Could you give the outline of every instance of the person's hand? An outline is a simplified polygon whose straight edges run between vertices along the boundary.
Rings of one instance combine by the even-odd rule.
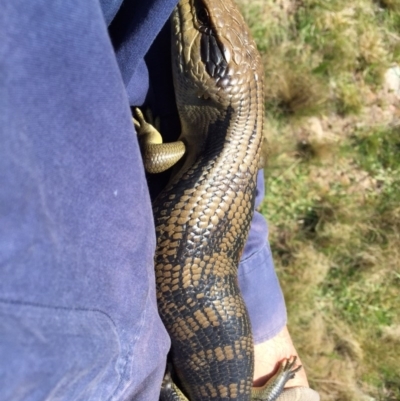
[[[287,328],[285,325],[284,329],[271,339],[259,344],[255,345],[254,349],[255,353],[255,365],[253,386],[262,386],[278,369],[280,362],[292,356],[297,356],[296,365],[301,365],[301,361],[295,348]],[[285,386],[285,388],[297,387],[298,386],[309,387],[309,386],[304,366],[300,371],[296,373],[295,378],[289,380]]]

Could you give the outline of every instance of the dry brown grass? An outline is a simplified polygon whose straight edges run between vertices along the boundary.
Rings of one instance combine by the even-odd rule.
[[[266,73],[267,134],[269,149],[269,159],[266,171],[268,195],[262,209],[270,223],[270,237],[275,261],[285,294],[289,313],[289,326],[304,363],[312,386],[320,392],[322,400],[400,400],[400,365],[397,359],[400,352],[399,286],[400,282],[400,130],[400,101],[381,84],[387,67],[400,60],[400,3],[396,0],[386,1],[358,0],[350,3],[343,0],[257,0],[251,1],[241,0],[242,5],[263,55]]]

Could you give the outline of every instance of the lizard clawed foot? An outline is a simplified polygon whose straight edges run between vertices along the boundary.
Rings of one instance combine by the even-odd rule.
[[[176,385],[173,380],[171,372],[172,366],[168,363],[166,372],[164,377],[162,383],[159,401],[189,401],[186,397]]]
[[[283,390],[286,383],[295,377],[296,372],[298,372],[302,367],[301,365],[297,366],[296,365],[297,356],[293,356],[281,362],[279,370],[270,378],[264,386],[260,387],[253,387],[252,392],[252,401],[273,401],[277,400],[280,394]]]
[[[145,168],[148,173],[160,173],[168,169],[177,163],[181,159],[185,152],[185,144],[181,141],[169,143],[164,143],[161,135],[159,131],[160,123],[158,118],[154,119],[150,110],[146,110],[146,119],[140,109],[135,108],[134,113],[133,122],[138,134],[139,138],[142,155]]]
[[[160,121],[158,117],[154,120],[151,110],[147,109],[145,113],[146,117],[144,116],[142,112],[139,108],[134,108],[134,115],[132,118],[135,128],[139,136],[140,137],[147,142],[159,144],[163,142],[162,137],[160,133]]]

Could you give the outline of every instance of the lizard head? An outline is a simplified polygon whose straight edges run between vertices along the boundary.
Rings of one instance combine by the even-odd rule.
[[[174,76],[174,82],[178,105],[195,105],[225,108],[229,105],[233,106],[246,96],[253,84],[254,80],[262,80],[262,69],[259,55],[254,42],[240,13],[231,0],[218,1],[204,0],[181,0],[172,16],[172,56]]]

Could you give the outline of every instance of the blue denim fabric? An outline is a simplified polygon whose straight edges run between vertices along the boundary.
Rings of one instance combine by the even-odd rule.
[[[279,282],[274,269],[274,265],[268,240],[268,228],[265,219],[257,210],[254,215],[248,239],[246,243],[239,268],[238,281],[242,293],[249,313],[252,325],[253,335],[255,343],[260,343],[273,337],[280,332],[286,324],[287,318],[285,304]],[[260,171],[257,178],[257,192],[255,205],[256,209],[260,204],[264,196],[264,176],[262,171]]]
[[[2,0],[0,18],[0,372],[0,400],[157,400],[169,345],[169,338],[158,316],[155,296],[153,262],[155,239],[150,198],[129,106],[142,104],[147,96],[149,81],[144,57],[177,0],[143,2],[95,1]],[[280,329],[285,321],[284,305],[267,246],[265,221],[259,215],[255,220],[241,266],[240,279],[257,339],[263,339]],[[134,17],[126,23],[126,10],[133,10]],[[113,19],[110,29],[112,42],[107,27]],[[124,29],[118,30],[118,20]]]

